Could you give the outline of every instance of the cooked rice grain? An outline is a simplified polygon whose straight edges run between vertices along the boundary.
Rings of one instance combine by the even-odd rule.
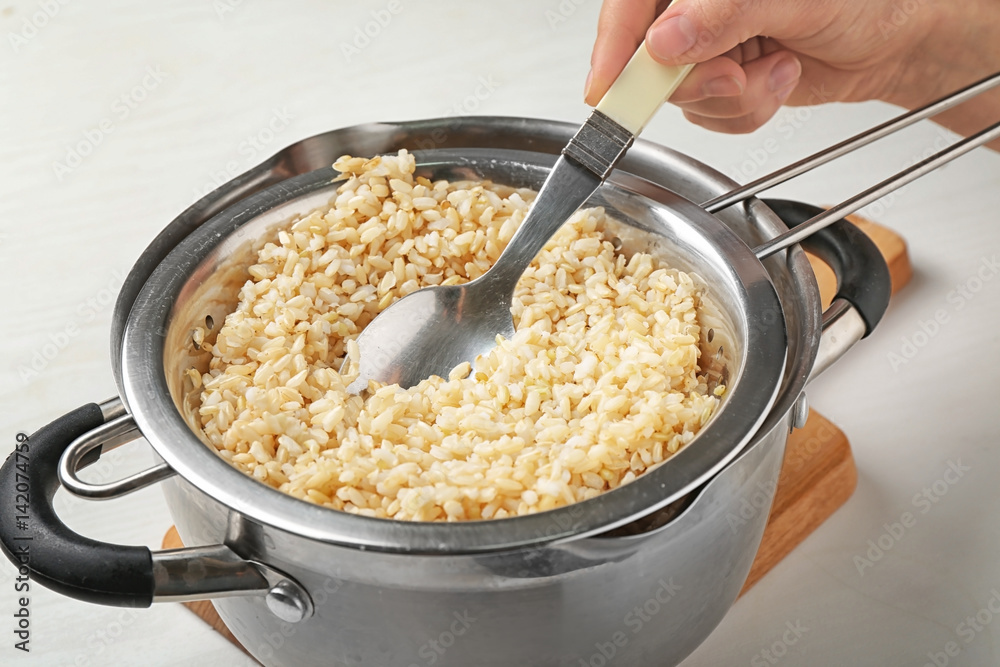
[[[385,306],[422,286],[466,282],[483,274],[495,261],[526,214],[533,193],[487,183],[453,183],[414,178],[414,157],[402,150],[398,155],[370,159],[343,157],[334,165],[345,177],[329,207],[297,219],[261,249],[236,306],[212,341],[199,341],[212,355],[208,373],[190,380],[202,386],[199,416],[206,437],[224,459],[251,476],[298,498],[340,510],[376,517],[425,521],[490,519],[537,512],[590,498],[632,480],[688,444],[719,403],[699,371],[699,291],[688,275],[669,268],[647,254],[621,255],[602,233],[604,211],[595,208],[577,213],[540,252],[518,284],[513,309],[517,333],[474,363],[458,366],[447,379],[433,377],[408,390],[373,383],[365,398],[344,391],[356,374],[337,372],[345,356],[357,360],[356,336]]]

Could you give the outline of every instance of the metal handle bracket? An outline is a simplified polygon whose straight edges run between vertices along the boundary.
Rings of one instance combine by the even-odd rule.
[[[93,484],[80,479],[78,475],[79,470],[97,461],[101,455],[142,436],[131,415],[122,414],[74,440],[65,451],[59,462],[58,473],[62,485],[74,495],[90,499],[108,499],[122,496],[168,478],[177,473],[164,463],[119,480],[102,484]],[[105,414],[115,414],[116,410],[108,410],[102,405]]]

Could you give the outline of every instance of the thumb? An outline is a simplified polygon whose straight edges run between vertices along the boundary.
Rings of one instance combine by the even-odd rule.
[[[702,62],[723,54],[751,38],[760,35],[769,35],[776,26],[770,24],[776,17],[781,16],[780,22],[786,25],[788,18],[787,13],[794,10],[789,4],[777,9],[767,0],[677,0],[652,24],[646,35],[647,47],[654,58],[666,64],[675,65]]]

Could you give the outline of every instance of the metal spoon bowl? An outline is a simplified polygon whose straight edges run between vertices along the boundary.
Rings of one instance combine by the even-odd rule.
[[[514,334],[511,308],[516,284],[532,260],[556,231],[600,184],[602,180],[561,156],[540,191],[537,200],[493,267],[478,279],[462,285],[428,287],[416,291],[395,302],[364,329],[357,340],[361,352],[359,375],[346,389],[356,394],[367,388],[370,379],[410,387],[433,375],[447,376],[451,369],[495,348],[498,335],[510,339]]]

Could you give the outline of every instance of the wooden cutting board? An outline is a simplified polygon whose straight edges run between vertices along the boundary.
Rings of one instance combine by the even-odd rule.
[[[747,591],[821,524],[850,497],[856,485],[857,473],[849,443],[843,432],[821,415],[812,410],[805,427],[793,431],[788,440],[782,469],[762,542],[742,592]],[[852,215],[851,220],[875,242],[885,257],[890,269],[893,294],[910,280],[912,273],[904,241],[894,231]],[[245,651],[222,621],[209,600],[184,603],[192,611],[237,646]],[[824,305],[828,305],[836,291],[835,277],[829,268],[811,256]],[[184,546],[173,526],[163,539],[163,549],[178,548]]]

